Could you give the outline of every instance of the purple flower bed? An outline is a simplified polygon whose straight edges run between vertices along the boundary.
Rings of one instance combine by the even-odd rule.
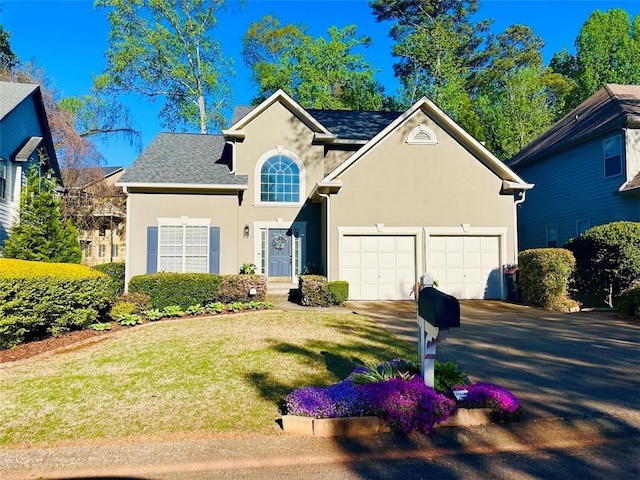
[[[376,415],[385,419],[394,431],[409,433],[418,431],[429,433],[435,424],[443,422],[456,412],[458,407],[475,408],[490,407],[498,421],[516,420],[520,416],[522,409],[519,401],[512,393],[500,386],[486,383],[455,386],[454,390],[468,389],[467,397],[457,403],[451,398],[425,385],[421,377],[417,375],[409,379],[393,378],[387,380],[361,384],[354,384],[351,380],[354,374],[363,372],[363,367],[358,367],[344,380],[328,387],[309,386],[296,389],[285,398],[287,414],[319,418],[337,418]]]
[[[454,390],[468,390],[466,398],[458,402],[460,407],[471,408],[487,407],[491,409],[497,421],[509,421],[518,419],[522,413],[522,408],[519,399],[509,391],[503,387],[493,384],[480,382],[472,385],[461,385],[454,387]]]
[[[424,384],[423,379],[417,376],[408,381],[396,378],[381,382],[365,384],[358,387],[364,397],[375,413],[385,419],[394,431],[406,433],[418,431],[429,433],[435,424],[446,421],[456,410],[456,405],[455,401],[437,392],[432,388]]]

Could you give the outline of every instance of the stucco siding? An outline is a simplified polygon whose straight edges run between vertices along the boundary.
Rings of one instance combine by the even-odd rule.
[[[146,273],[147,226],[158,226],[158,218],[178,218],[183,217],[205,219],[210,219],[210,227],[220,227],[220,273],[237,273],[242,261],[238,255],[238,244],[243,240],[238,221],[238,197],[234,194],[227,195],[189,194],[153,194],[131,193],[128,200],[127,245],[127,282],[134,276]]]
[[[473,156],[443,129],[420,110],[404,124],[384,139],[340,176],[344,184],[339,193],[331,197],[331,233],[333,246],[338,244],[338,227],[366,226],[370,228],[382,223],[386,227],[443,227],[460,228],[463,224],[472,227],[507,227],[505,262],[514,261],[514,200],[512,195],[501,195],[502,180]],[[412,128],[425,123],[436,135],[438,143],[434,145],[410,145],[405,142]],[[337,252],[332,253],[332,271],[337,272],[338,264]]]
[[[519,222],[520,250],[547,246],[547,226],[557,227],[558,246],[563,246],[569,239],[578,235],[578,222],[588,222],[589,227],[619,220],[640,221],[640,210],[637,197],[621,194],[618,190],[625,180],[625,173],[605,179],[603,149],[603,140],[621,132],[601,136],[574,148],[557,154],[535,163],[516,170],[526,181],[537,185],[527,195],[526,200],[520,207],[518,216]]]

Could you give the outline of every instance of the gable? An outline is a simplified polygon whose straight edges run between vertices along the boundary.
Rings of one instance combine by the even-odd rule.
[[[483,165],[502,181],[504,193],[510,193],[530,189],[534,185],[529,185],[458,125],[447,115],[428,99],[423,98],[403,114],[399,116],[345,162],[336,167],[321,183],[328,184],[337,180],[349,169],[364,159],[382,143],[387,141],[391,137],[395,137],[394,144],[398,146],[410,143],[418,143],[413,147],[427,147],[437,142],[411,142],[415,137],[416,129],[420,130],[420,124],[424,125],[423,131],[430,131],[435,134],[436,139],[444,138],[451,139],[453,143],[447,141],[446,145],[457,145],[465,150],[474,159]],[[403,133],[398,137],[398,130]]]

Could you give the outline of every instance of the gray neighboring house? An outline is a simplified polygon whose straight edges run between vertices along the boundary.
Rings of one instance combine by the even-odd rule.
[[[257,272],[267,277],[269,287],[297,284],[297,275],[312,270],[334,280],[348,280],[350,299],[408,299],[422,273],[430,273],[438,280],[441,289],[459,298],[506,298],[504,267],[516,261],[516,204],[531,187],[425,97],[403,113],[306,110],[280,90],[254,108],[238,107],[231,126],[219,135],[161,133],[157,136],[117,183],[127,194],[126,278],[159,271],[237,273],[243,263],[255,263]]]
[[[12,222],[18,216],[21,190],[26,177],[26,172],[31,164],[39,162],[39,151],[46,155],[47,163],[41,167],[43,171],[51,168],[59,180],[61,177],[39,85],[0,81],[0,245],[2,245],[8,236]]]
[[[508,167],[537,186],[528,195],[518,214],[519,245],[521,249],[562,246],[570,239],[582,233],[590,227],[615,221],[640,221],[640,85],[624,85],[608,84],[582,103],[506,163]]]

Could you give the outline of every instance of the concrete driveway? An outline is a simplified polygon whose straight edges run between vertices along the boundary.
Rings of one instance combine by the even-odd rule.
[[[564,314],[497,301],[461,301],[461,328],[452,330],[445,341],[437,346],[437,358],[441,361],[455,360],[474,380],[499,384],[509,389],[521,399],[528,418],[545,417],[575,417],[608,414],[618,415],[640,410],[640,325],[606,314],[591,312]],[[349,302],[348,307],[356,313],[364,315],[407,340],[417,344],[416,303],[408,301],[394,302]]]

